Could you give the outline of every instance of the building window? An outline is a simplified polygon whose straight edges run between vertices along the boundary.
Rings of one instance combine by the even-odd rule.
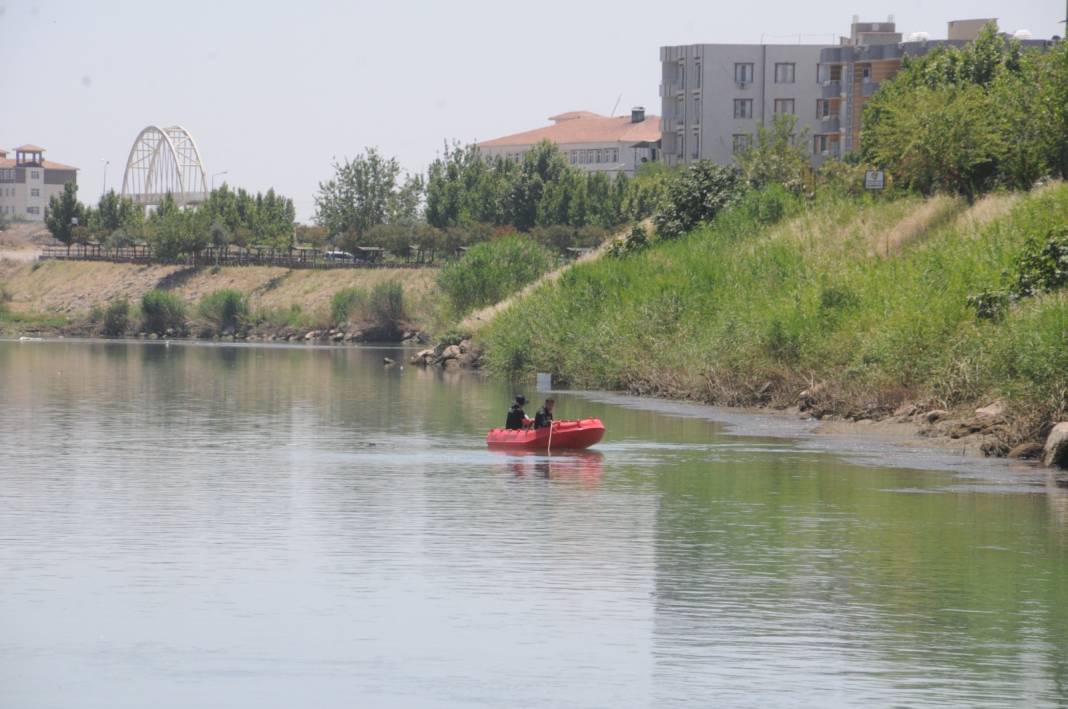
[[[732,141],[732,150],[735,155],[743,152],[749,148],[751,141],[751,136],[748,134],[734,134]]]
[[[751,119],[753,116],[753,99],[734,99],[733,104],[734,110],[733,114],[735,119]]]
[[[871,65],[862,65],[862,80],[866,82],[871,80]]]
[[[677,79],[678,81],[678,85],[681,89],[685,87],[685,65],[684,61],[679,61],[678,66]]]
[[[40,179],[40,171],[38,170],[32,170],[31,169],[30,174],[31,179],[35,180]]]
[[[27,213],[36,215],[40,213],[40,208],[35,206],[30,206],[32,207],[27,207]]]
[[[820,155],[821,154],[825,154],[828,150],[829,146],[828,135],[816,135],[814,138],[814,154]]]
[[[702,79],[701,64],[700,62],[696,62],[694,68],[694,84],[696,88],[700,88]]]
[[[775,63],[775,83],[795,83],[795,63]]]
[[[696,160],[700,158],[700,133],[695,132],[693,136],[691,154],[692,159]]]
[[[753,83],[754,67],[753,63],[735,63],[734,68],[736,84],[745,85]]]
[[[830,101],[823,99],[817,99],[816,104],[816,118],[825,118],[830,116]]]
[[[699,124],[701,120],[701,98],[694,98],[694,122]]]
[[[31,188],[30,192],[32,197],[38,197],[40,196],[40,192],[39,188]]]
[[[676,153],[679,159],[684,158],[685,148],[685,144],[684,133],[679,132],[676,137]]]
[[[795,114],[795,99],[774,99],[774,113],[779,114]]]

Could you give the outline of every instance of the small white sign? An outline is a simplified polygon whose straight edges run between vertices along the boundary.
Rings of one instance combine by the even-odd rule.
[[[884,171],[878,170],[868,170],[865,174],[865,188],[871,190],[880,190],[884,189],[885,183],[885,176]]]

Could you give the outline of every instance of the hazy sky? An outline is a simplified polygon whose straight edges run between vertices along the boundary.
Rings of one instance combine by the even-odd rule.
[[[107,184],[118,189],[131,143],[144,125],[184,125],[197,139],[208,173],[229,172],[215,180],[255,191],[273,187],[295,200],[300,220],[311,219],[317,182],[330,177],[332,157],[351,157],[370,145],[398,158],[405,169],[421,172],[447,139],[482,140],[543,125],[548,115],[580,108],[608,114],[619,96],[619,112],[640,104],[659,115],[659,46],[669,44],[787,42],[826,42],[847,31],[853,13],[866,20],[882,20],[893,12],[900,32],[928,31],[933,38],[944,37],[947,19],[997,16],[1003,30],[1029,29],[1040,39],[1064,33],[1065,0],[895,0],[891,2],[763,0],[716,2],[705,0],[582,2],[575,0],[503,1],[261,2],[0,0],[0,147],[34,143],[47,147],[46,157],[79,167],[80,197],[94,202],[101,192],[108,159]]]

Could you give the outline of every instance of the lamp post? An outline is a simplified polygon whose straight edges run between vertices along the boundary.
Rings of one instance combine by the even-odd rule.
[[[229,171],[222,171],[217,173],[213,173],[211,176],[211,190],[214,191],[215,177],[223,175],[227,175]]]
[[[110,161],[106,159],[100,159],[104,163],[103,174],[103,181],[101,197],[106,196],[106,185],[107,169]]]

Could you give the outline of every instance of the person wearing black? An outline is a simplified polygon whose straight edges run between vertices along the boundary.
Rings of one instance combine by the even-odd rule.
[[[508,430],[520,430],[525,427],[526,417],[523,407],[526,402],[524,395],[517,395],[513,404],[509,410],[507,415],[505,428]]]
[[[555,404],[555,400],[551,398],[547,398],[542,408],[538,410],[535,416],[533,426],[535,428],[542,428],[551,426],[553,419],[553,412]]]

